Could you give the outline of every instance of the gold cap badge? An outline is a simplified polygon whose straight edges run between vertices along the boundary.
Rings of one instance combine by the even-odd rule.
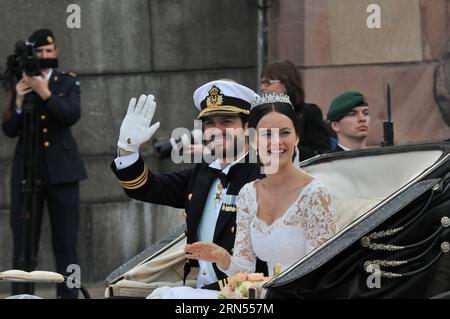
[[[50,44],[52,44],[54,41],[52,37],[53,36],[48,36],[47,38],[47,42]]]
[[[206,100],[207,107],[215,106],[219,106],[223,104],[223,96],[221,93],[220,89],[215,86],[213,86],[209,91]]]

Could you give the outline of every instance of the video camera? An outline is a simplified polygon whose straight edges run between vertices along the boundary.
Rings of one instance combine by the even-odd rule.
[[[40,63],[35,54],[35,49],[33,43],[25,42],[21,40],[16,43],[15,47],[15,51],[11,58],[12,65],[15,72],[14,74],[18,80],[22,75],[22,70],[29,76],[36,76],[41,74],[40,69],[41,71]]]
[[[36,55],[36,48],[33,43],[27,42],[20,40],[15,45],[15,49],[14,54],[8,56],[7,61],[7,67],[3,75],[3,84],[7,90],[12,90],[16,82],[21,80],[23,71],[27,76],[36,76],[41,75],[41,70],[47,68],[57,68],[58,60],[56,59],[38,59]]]

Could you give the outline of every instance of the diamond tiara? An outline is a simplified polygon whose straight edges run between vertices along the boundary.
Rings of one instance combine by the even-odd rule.
[[[258,96],[254,98],[251,102],[251,109],[259,105],[274,103],[286,103],[292,105],[289,96],[283,93],[273,94],[275,93],[270,93],[268,94],[263,94],[262,96]]]

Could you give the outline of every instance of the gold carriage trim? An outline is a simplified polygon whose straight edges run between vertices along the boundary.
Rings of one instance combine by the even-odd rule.
[[[369,260],[364,263],[364,269],[368,270],[369,265],[377,265],[381,267],[396,267],[401,266],[408,263],[408,261],[404,260]]]
[[[372,239],[376,239],[391,236],[397,233],[402,230],[403,230],[403,227],[397,227],[399,228],[390,229],[383,231],[375,232],[369,235],[369,237]]]
[[[144,166],[144,170],[141,175],[137,178],[133,180],[129,181],[122,181],[120,182],[123,188],[128,189],[136,189],[141,187],[147,182],[148,178],[148,170],[147,166]]]
[[[384,244],[370,243],[366,248],[376,251],[396,251],[401,250],[405,248],[404,246],[401,246],[389,244]]]
[[[237,113],[242,113],[248,115],[250,114],[250,111],[235,106],[227,105],[221,105],[219,106],[209,106],[202,110],[199,114],[198,119],[199,119],[205,115],[207,113],[215,111],[225,111]]]
[[[404,249],[404,246],[395,245],[389,244],[380,244],[372,242],[372,240],[381,238],[391,236],[403,230],[403,227],[398,227],[400,228],[388,229],[388,230],[371,233],[370,235],[362,237],[360,242],[363,247],[373,250],[389,251],[393,251],[400,250]]]
[[[450,251],[450,243],[445,241],[446,242],[442,242],[440,246],[440,248],[443,253],[446,253]]]
[[[408,263],[408,261],[402,260],[369,260],[364,263],[363,267],[366,272],[366,273],[373,274],[377,275],[384,278],[398,278],[403,276],[403,274],[384,271],[379,268],[382,267],[397,267]]]
[[[368,269],[366,269],[364,270],[368,273],[377,275],[383,278],[387,278],[389,279],[402,277],[404,275],[399,273],[388,272],[376,269],[375,269],[371,271]]]
[[[444,216],[443,218],[442,216],[441,223],[442,227],[445,227],[446,228],[450,226],[450,218],[448,216]]]

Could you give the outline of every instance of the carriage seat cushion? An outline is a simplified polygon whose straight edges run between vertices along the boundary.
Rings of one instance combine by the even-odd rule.
[[[367,199],[363,198],[357,198],[353,199],[335,199],[334,203],[336,211],[337,223],[339,227],[339,230],[342,230],[352,222],[361,216],[380,202],[383,200],[380,198],[371,198]]]
[[[114,296],[119,297],[139,297],[144,298],[151,294],[155,289],[163,287],[176,287],[183,286],[183,281],[160,281],[148,283],[132,280],[122,279],[116,283],[108,286],[105,291],[105,297],[109,298]],[[197,284],[196,280],[187,280],[185,285],[194,288]]]

